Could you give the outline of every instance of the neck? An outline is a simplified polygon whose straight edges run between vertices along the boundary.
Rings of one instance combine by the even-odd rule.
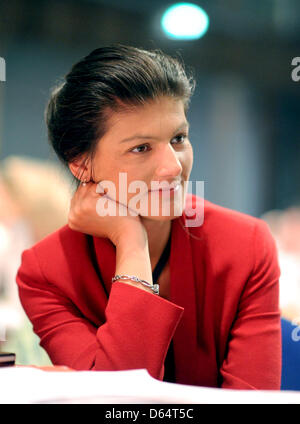
[[[170,234],[171,228],[171,221],[159,221],[151,220],[146,218],[142,218],[143,224],[147,232],[148,238],[149,252],[152,269],[153,270],[159,259],[167,243]]]

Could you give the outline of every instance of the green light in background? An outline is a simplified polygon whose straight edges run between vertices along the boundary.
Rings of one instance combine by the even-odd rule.
[[[167,9],[162,16],[161,23],[163,30],[168,38],[189,40],[201,38],[207,31],[209,24],[209,18],[206,12],[200,6],[190,3],[177,3]]]

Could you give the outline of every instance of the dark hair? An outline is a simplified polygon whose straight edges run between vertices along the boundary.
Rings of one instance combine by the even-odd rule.
[[[65,81],[53,89],[45,113],[49,141],[60,160],[66,165],[86,153],[92,158],[97,142],[107,132],[107,121],[111,111],[118,112],[144,104],[148,101],[164,95],[181,99],[184,103],[185,114],[189,108],[190,99],[195,87],[195,80],[193,76],[187,77],[183,64],[178,58],[174,58],[164,53],[158,49],[149,51],[134,47],[120,44],[113,44],[96,49],[73,66],[70,71],[65,77]]]

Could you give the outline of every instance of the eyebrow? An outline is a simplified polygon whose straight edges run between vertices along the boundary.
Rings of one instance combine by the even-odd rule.
[[[124,139],[119,142],[121,143],[128,142],[133,140],[136,139],[150,139],[154,140],[155,138],[156,140],[159,138],[152,136],[148,135],[136,134],[132,136]],[[189,128],[189,122],[185,121],[174,131],[173,136],[177,134],[176,133],[184,128]]]

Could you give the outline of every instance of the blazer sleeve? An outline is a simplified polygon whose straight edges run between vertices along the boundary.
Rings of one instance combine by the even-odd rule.
[[[58,288],[45,279],[33,248],[23,251],[21,264],[16,277],[20,299],[24,309],[32,323],[34,331],[40,338],[40,344],[47,352],[54,365],[64,365],[77,370],[120,370],[145,368],[155,378],[162,380],[164,375],[164,361],[169,345],[183,312],[183,308],[155,295],[130,285],[120,282],[115,282],[112,287],[105,311],[105,320],[98,328],[81,314],[79,309]]]
[[[220,370],[222,383],[220,387],[235,389],[268,389],[279,390],[281,382],[281,327],[279,303],[279,281],[280,271],[278,263],[278,257],[275,242],[266,223],[259,219],[255,228],[253,238],[253,270],[245,286],[240,299],[238,311],[230,333],[228,344],[228,351]]]

